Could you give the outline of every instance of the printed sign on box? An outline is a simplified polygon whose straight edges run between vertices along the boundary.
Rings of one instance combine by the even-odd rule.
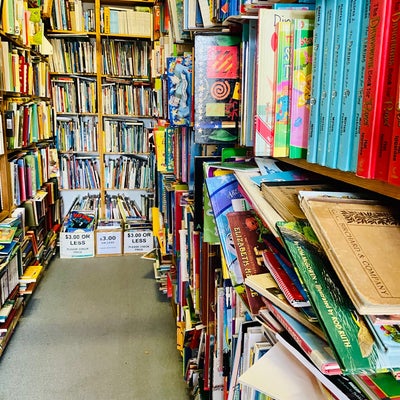
[[[130,230],[124,232],[124,254],[135,253],[145,253],[153,249],[154,246],[153,241],[153,235],[151,230]]]
[[[77,258],[94,257],[94,232],[93,231],[89,232],[60,232],[60,258]]]
[[[100,230],[96,232],[96,255],[121,255],[122,251],[122,230]]]

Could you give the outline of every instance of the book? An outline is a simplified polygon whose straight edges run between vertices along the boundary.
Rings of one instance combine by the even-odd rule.
[[[356,382],[360,384],[362,389],[364,385],[371,390],[373,395],[375,395],[375,398],[383,400],[400,400],[400,383],[395,379],[391,373],[385,372],[386,373],[368,374],[361,374],[354,377]]]
[[[34,282],[37,282],[38,279],[43,270],[43,266],[39,264],[37,265],[32,265],[27,267],[24,272],[23,275],[20,276],[19,281],[20,279],[20,284],[26,284]]]
[[[276,282],[270,273],[270,272],[249,276],[245,279],[245,284],[261,294],[266,299],[265,303],[268,308],[268,302],[271,302],[311,330],[323,339],[325,337],[323,332],[318,324],[311,322],[301,309],[293,307],[286,299]]]
[[[315,100],[320,102],[319,109],[318,126],[317,163],[324,166],[326,165],[327,149],[329,108],[330,106],[330,99],[332,92],[332,85],[333,59],[334,51],[336,43],[334,43],[335,31],[335,23],[337,10],[338,0],[325,0],[325,11],[324,30],[322,46],[322,56],[321,67],[320,96]]]
[[[355,171],[355,167],[357,160],[359,132],[359,122],[362,97],[362,87],[364,83],[365,55],[367,33],[368,35],[369,8],[370,0],[360,2],[357,0],[351,0],[349,6],[348,20],[343,78],[343,87],[339,129],[339,136],[337,168],[343,171]]]
[[[314,184],[306,185],[308,184],[276,185],[265,182],[263,182],[261,186],[262,193],[265,199],[272,205],[285,221],[294,221],[298,219],[306,219],[306,217],[300,206],[298,195],[300,190],[313,191],[321,191],[328,190],[332,187],[328,184]]]
[[[389,161],[388,176],[388,183],[395,185],[400,185],[400,148],[399,144],[400,138],[400,84],[397,90],[397,100],[395,104],[395,115],[393,121],[392,129],[391,148]]]
[[[321,84],[323,61],[323,47],[324,39],[325,13],[326,0],[316,0],[315,7],[314,32],[313,39],[313,46],[311,72],[312,80],[311,80],[310,103],[310,114],[308,134],[308,138],[307,161],[311,163],[317,163],[318,143],[320,106]]]
[[[343,85],[343,79],[345,58],[346,42],[341,39],[347,36],[347,30],[348,26],[347,22],[349,11],[349,0],[338,0],[334,24],[335,24],[333,41],[334,45],[333,56],[331,61],[332,65],[331,86],[331,94],[328,99],[329,103],[329,113],[327,123],[327,132],[326,161],[325,165],[330,168],[336,168],[338,155],[339,133],[339,125],[340,121],[337,116],[341,113]]]
[[[256,275],[267,271],[262,255],[267,246],[263,239],[264,236],[271,236],[271,233],[258,216],[252,209],[247,211],[228,212],[226,215],[231,232],[231,236],[234,244],[240,268],[244,279],[252,275]],[[246,293],[249,306],[251,313],[255,315],[264,304],[262,299],[258,292],[252,290],[249,286],[245,286]]]
[[[17,227],[15,226],[5,227],[7,226],[4,226],[0,227],[0,243],[3,244],[10,244],[12,241],[14,237],[17,230]]]
[[[80,232],[87,231],[91,231],[94,229],[95,221],[95,215],[94,213],[78,211],[73,209],[69,214],[66,221],[64,225],[64,232],[74,232],[78,231]]]
[[[273,144],[272,155],[275,157],[284,157],[288,156],[289,152],[290,122],[290,105],[292,78],[291,69],[292,57],[293,25],[293,21],[279,21],[276,25],[277,49],[275,53],[275,83],[274,116],[275,114],[274,127]]]
[[[375,372],[383,367],[378,357],[379,353],[368,330],[365,322],[357,312],[342,286],[329,261],[321,244],[318,240],[308,221],[299,221],[295,222],[278,222],[277,227],[288,252],[296,265],[314,310],[317,315],[322,327],[325,331],[326,337],[344,374],[367,372]]]
[[[293,24],[293,35],[292,62],[291,66],[292,70],[292,82],[290,104],[290,124],[289,147],[289,158],[306,158],[308,143],[308,135],[310,112],[310,99],[312,75],[312,62],[314,21],[310,19],[305,19],[295,18]]]
[[[275,63],[270,61],[275,59],[276,48],[274,39],[276,34],[275,30],[277,22],[282,21],[291,21],[295,18],[314,18],[314,11],[308,10],[277,10],[260,8],[258,16],[257,60],[256,73],[256,92],[254,154],[257,156],[268,156],[272,155],[274,135],[274,99],[275,87],[274,83],[275,71]]]
[[[376,174],[376,168],[377,156],[379,148],[379,134],[381,117],[383,110],[383,95],[384,87],[387,77],[387,67],[390,56],[388,52],[389,49],[390,37],[395,34],[394,29],[398,29],[398,22],[399,18],[394,18],[394,24],[391,23],[392,17],[398,13],[399,2],[395,0],[383,2],[376,0],[371,0],[368,36],[366,52],[366,63],[365,76],[369,78],[365,81],[363,92],[362,109],[360,124],[360,133],[356,174],[361,177],[373,179]]]
[[[399,298],[400,292],[395,278],[398,273],[396,258],[397,244],[400,239],[400,221],[396,210],[375,202],[354,199],[334,198],[317,198],[301,199],[301,206],[323,246],[335,270],[360,314],[386,314],[391,313],[398,314],[400,310]],[[385,251],[382,252],[370,243],[385,243]]]
[[[275,317],[299,345],[300,347],[307,355],[314,364],[323,374],[330,375],[337,375],[342,373],[341,369],[335,358],[331,349],[328,343],[289,315],[272,304],[268,304],[268,308]]]
[[[239,199],[243,197],[238,188],[238,182],[234,174],[227,174],[207,178],[206,177],[205,182],[218,232],[219,238],[228,270],[229,271],[231,280],[234,287],[243,285],[244,279],[239,263],[237,253],[233,242],[232,235],[226,214],[233,211],[232,200]]]
[[[273,251],[269,249],[262,252],[264,263],[289,303],[294,307],[309,307],[310,305],[309,301],[304,289],[300,290],[299,287],[301,284],[293,268],[283,261],[282,258],[278,262],[279,256]]]
[[[195,142],[204,144],[219,143],[235,143],[238,139],[238,130],[240,103],[240,70],[239,66],[240,46],[240,37],[226,34],[211,33],[207,34],[199,34],[195,36],[194,41],[196,52],[194,60],[194,69],[196,73],[195,86],[200,89],[194,91],[194,102],[196,106],[194,112]]]

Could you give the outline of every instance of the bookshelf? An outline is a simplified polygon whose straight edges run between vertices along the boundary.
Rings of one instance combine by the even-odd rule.
[[[0,356],[11,337],[26,304],[38,283],[56,250],[58,231],[60,220],[60,200],[58,194],[58,165],[52,126],[53,118],[48,58],[49,47],[44,32],[43,16],[44,8],[24,0],[14,1],[2,1],[0,36],[0,194],[1,201],[0,220],[3,232],[12,232],[8,243],[3,235],[1,244],[0,265]]]
[[[66,213],[78,191],[100,194],[100,217],[105,217],[107,195],[115,195],[122,191],[139,204],[141,196],[152,191],[154,184],[154,158],[150,144],[154,101],[151,81],[150,60],[153,36],[153,3],[146,1],[80,1],[54,0],[48,33],[54,50],[50,62],[52,87],[56,113],[55,126],[60,159],[61,185]]]
[[[218,226],[220,236],[211,239],[207,230],[210,211],[206,192],[201,185],[196,187],[196,181],[203,172],[213,168],[206,163],[219,160],[220,155],[213,145],[203,144],[199,153],[191,153],[198,156],[200,168],[190,165],[190,157],[180,160],[181,153],[174,150],[176,169],[167,171],[157,183],[158,196],[157,225],[154,229],[159,232],[160,252],[157,268],[161,266],[164,259],[173,266],[168,273],[169,295],[176,306],[178,326],[178,347],[183,357],[184,369],[190,389],[196,392],[200,387],[190,387],[191,379],[198,372],[193,372],[201,365],[199,374],[203,381],[204,395],[197,395],[196,399],[202,399],[208,396],[222,398],[223,387],[229,387],[229,393],[225,389],[224,394],[228,399],[239,397],[247,398],[245,393],[249,393],[242,383],[262,386],[264,377],[257,381],[256,373],[250,379],[238,380],[236,374],[244,360],[241,354],[235,355],[234,348],[245,343],[239,341],[247,337],[247,332],[241,331],[243,316],[248,310],[243,304],[242,299],[227,281],[237,279],[230,269],[237,273],[236,265],[229,250],[232,246],[229,233]],[[314,172],[320,181],[333,184],[335,191],[345,183],[347,189],[359,193],[361,188],[375,199],[375,195],[385,203],[398,208],[400,197],[399,185],[389,183],[388,179],[375,179],[363,177],[354,167],[357,156],[356,142],[358,138],[360,123],[360,85],[364,83],[362,64],[365,61],[361,43],[365,43],[365,21],[369,14],[357,1],[345,2],[316,1],[318,7],[322,4],[330,7],[330,13],[336,12],[340,17],[331,20],[336,29],[348,29],[341,37],[357,40],[337,54],[332,55],[330,67],[332,71],[324,74],[328,79],[324,84],[324,90],[331,90],[331,99],[323,105],[325,111],[319,112],[319,119],[330,122],[322,128],[327,130],[327,140],[318,147],[318,141],[310,144],[309,149],[298,146],[299,153],[304,157],[313,151],[338,152],[337,154],[314,155],[316,159],[281,157],[274,153],[272,141],[268,151],[261,147],[265,138],[260,136],[266,133],[265,125],[259,124],[253,127],[253,123],[257,118],[257,105],[253,103],[258,78],[264,83],[268,81],[265,76],[254,76],[261,69],[257,53],[261,47],[277,43],[264,36],[260,37],[260,30],[263,35],[275,34],[274,28],[268,34],[265,30],[268,25],[266,21],[272,16],[265,15],[272,10],[259,10],[258,17],[254,11],[247,15],[233,15],[223,18],[221,31],[242,34],[242,47],[241,60],[246,62],[241,65],[242,76],[241,85],[241,135],[235,144],[238,149],[248,145],[253,155],[264,157],[287,167],[300,168],[305,173]],[[258,216],[271,230],[281,245],[283,241],[278,232],[276,222],[283,218],[264,197],[258,187],[249,179],[250,173],[234,172],[239,183],[238,190],[248,202],[257,212]],[[356,386],[346,377],[327,377],[315,373],[313,379],[316,384],[315,376],[339,398],[366,398]],[[267,309],[265,313],[251,313],[251,323],[269,327],[266,341],[276,342],[276,336],[271,329],[274,320]],[[398,139],[398,106],[395,118],[391,110],[385,110],[384,114],[391,122],[389,127],[385,126],[393,137]],[[261,293],[267,293],[266,298],[271,297],[277,286],[277,282],[265,280],[257,286]],[[189,170],[194,176],[194,189],[184,185],[178,174],[184,170]],[[218,35],[216,24],[213,24],[213,30],[193,28],[194,39],[202,34]],[[316,40],[315,31],[320,22],[316,14],[312,36],[308,31],[304,44]],[[204,91],[202,77],[196,76],[196,67],[193,76],[194,87]],[[295,11],[284,11],[282,19],[300,18],[301,12]],[[219,203],[225,205],[224,200],[237,193],[236,187],[230,188]],[[322,70],[321,65],[316,62],[312,65],[313,80]],[[292,343],[283,336],[277,339],[287,347],[293,349]],[[167,129],[165,131],[164,156],[169,154]],[[199,110],[201,99],[196,99],[196,90],[194,96],[194,103],[195,112]],[[269,53],[263,59],[266,64],[272,61],[276,55]],[[394,38],[387,43],[393,49],[399,49]],[[225,178],[220,181],[219,189],[232,182]],[[193,3],[184,0],[183,8],[193,9]],[[199,350],[195,360],[190,357],[193,347]],[[276,124],[278,119],[274,112],[267,117]],[[320,103],[321,97],[309,98],[311,104]],[[338,43],[337,32],[335,36],[329,31],[326,43],[335,37]],[[178,200],[180,196],[188,196],[188,203],[184,204]],[[304,370],[304,365],[311,370],[315,365],[305,363],[297,367]],[[307,397],[303,386],[296,397]],[[353,18],[345,21],[341,12],[350,14]],[[348,302],[344,308],[346,313],[353,308]],[[394,152],[398,151],[398,141],[393,141]],[[318,45],[321,50],[325,42],[320,37]],[[260,371],[260,376],[265,377],[269,370]],[[313,18],[314,12],[307,11],[307,17]],[[214,215],[221,210],[222,206],[214,208]],[[194,61],[196,58],[196,40],[194,40]],[[318,16],[326,17],[326,13],[323,9]],[[256,279],[248,281],[256,288]],[[298,335],[298,344],[305,346]],[[348,151],[346,159],[340,152]],[[202,213],[204,220],[195,219]],[[262,111],[266,110],[268,104],[263,104]],[[395,28],[391,27],[393,35],[397,34]],[[395,262],[395,268],[398,272],[399,263]],[[215,225],[211,225],[213,232],[217,231]],[[297,313],[293,311],[294,318],[299,318]],[[329,259],[337,260],[331,253]],[[377,248],[378,258],[382,249]],[[310,49],[307,49],[307,57],[310,57]],[[290,381],[290,377],[286,377],[285,384]],[[375,1],[375,7],[379,7],[380,3]],[[336,3],[340,9],[333,10]],[[166,157],[161,164],[166,166]],[[276,396],[270,396],[279,398],[279,387]],[[359,41],[364,34],[364,42]],[[228,370],[222,375],[225,366]],[[329,229],[320,229],[329,233]],[[226,331],[230,337],[226,340]],[[354,381],[360,380],[354,375]],[[363,2],[363,7],[370,2]],[[301,353],[296,353],[300,360]],[[238,285],[240,294],[242,286]],[[310,322],[311,314],[306,320]],[[336,372],[339,364],[335,364]],[[310,126],[311,132],[315,125]],[[214,244],[219,241],[221,246]],[[256,48],[256,53],[250,51]],[[196,125],[193,129],[196,135]],[[381,159],[382,163],[389,161]],[[198,201],[198,195],[203,201]],[[245,251],[242,246],[239,251]],[[342,77],[344,82],[339,82]],[[228,248],[225,252],[224,245]]]

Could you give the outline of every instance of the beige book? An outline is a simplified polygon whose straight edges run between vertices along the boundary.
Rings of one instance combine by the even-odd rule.
[[[349,296],[360,314],[392,314],[400,312],[400,259],[398,255],[400,240],[400,218],[392,209],[376,202],[365,200],[330,198],[305,198],[301,200],[302,208]]]

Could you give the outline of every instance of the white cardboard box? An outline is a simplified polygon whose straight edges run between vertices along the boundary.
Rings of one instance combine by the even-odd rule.
[[[153,235],[152,231],[149,229],[140,230],[132,229],[124,231],[124,254],[141,253],[146,253],[154,248]]]
[[[88,232],[60,232],[60,258],[81,258],[94,257],[95,253],[94,238],[94,234],[93,230]]]
[[[111,255],[122,255],[123,246],[122,248],[123,241],[123,233],[122,229],[101,229],[95,231],[96,251],[96,256]]]

